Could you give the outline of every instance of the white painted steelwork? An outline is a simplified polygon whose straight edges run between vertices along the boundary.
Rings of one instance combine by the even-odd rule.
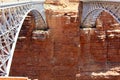
[[[9,74],[10,69],[13,56],[17,40],[19,33],[25,18],[29,12],[32,12],[37,18],[37,15],[41,15],[42,18],[45,23],[45,17],[43,4],[44,2],[44,0],[36,1],[37,0],[33,1],[29,1],[31,0],[27,1],[25,0],[24,2],[20,2],[19,0],[19,2],[11,3],[2,3],[0,6],[0,76],[8,76]]]
[[[85,25],[94,26],[97,18],[100,14],[102,11],[108,12],[108,13],[112,15],[115,20],[119,23],[120,23],[120,2],[116,2],[106,1],[108,2],[100,1],[93,1],[89,2],[83,2],[83,7],[82,20],[81,19],[82,26],[87,26]]]

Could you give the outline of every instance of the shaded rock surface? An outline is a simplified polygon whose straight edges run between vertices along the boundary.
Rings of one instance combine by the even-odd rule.
[[[78,7],[79,3],[74,3],[55,4],[51,3],[53,4],[45,4],[46,10],[46,15],[47,23],[49,27],[49,31],[35,31],[31,32],[32,35],[25,38],[18,39],[18,41],[15,52],[12,66],[11,71],[11,75],[18,76],[27,76],[31,78],[31,79],[50,80],[119,80],[120,78],[120,27],[118,24],[111,15],[105,12],[102,12],[100,16],[98,18],[96,22],[96,27],[94,28],[81,28],[80,30],[80,24],[77,7]],[[47,37],[43,39],[40,37],[43,37],[45,36]],[[68,4],[72,4],[70,5],[68,7]],[[73,7],[74,5],[75,4],[75,7]]]

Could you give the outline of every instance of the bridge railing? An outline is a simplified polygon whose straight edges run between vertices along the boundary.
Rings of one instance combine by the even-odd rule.
[[[40,3],[44,3],[46,1],[44,0],[8,0],[10,1],[6,0],[0,0],[0,8],[8,6],[14,6],[19,4],[20,6],[20,4],[33,3],[35,2]]]
[[[46,1],[44,0],[0,0],[0,3],[6,3],[10,2],[8,3],[16,2],[20,2],[33,1]]]

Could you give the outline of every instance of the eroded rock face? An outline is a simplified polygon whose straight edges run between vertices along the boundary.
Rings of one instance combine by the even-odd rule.
[[[86,28],[80,29],[80,38],[81,50],[80,63],[82,63],[82,65],[81,70],[85,72],[89,72],[89,75],[91,75],[91,77],[96,78],[97,80],[101,79],[100,80],[104,79],[107,80],[117,80],[117,78],[119,79],[120,74],[119,70],[120,66],[120,59],[119,61],[120,55],[119,57],[120,51],[120,37],[119,37],[120,35],[119,30],[120,32],[120,27],[119,25],[114,19],[111,15],[105,12],[102,12],[100,16],[98,18],[96,24],[96,28]],[[112,77],[117,76],[119,77],[114,78]],[[91,78],[88,79],[92,80]]]
[[[32,79],[49,80],[118,80],[120,79],[119,75],[120,75],[120,45],[120,28],[117,22],[108,13],[104,12],[99,16],[96,23],[97,23],[96,28],[86,28],[80,29],[79,26],[79,20],[77,10],[71,11],[70,10],[66,11],[65,10],[61,11],[60,12],[58,6],[57,8],[53,7],[55,8],[54,10],[46,8],[46,14],[47,22],[49,27],[49,31],[43,32],[45,31],[34,31],[33,29],[33,35],[32,35],[28,37],[21,37],[18,41],[14,56],[13,62],[11,70],[11,75],[16,76],[27,76]]]

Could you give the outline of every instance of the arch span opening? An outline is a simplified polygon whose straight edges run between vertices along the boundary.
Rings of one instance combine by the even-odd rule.
[[[102,11],[95,20],[96,26],[96,28],[92,28],[92,29],[90,28],[80,29],[81,33],[80,31],[80,38],[81,36],[80,42],[82,47],[81,48],[81,53],[85,55],[82,56],[85,62],[83,62],[83,65],[87,65],[85,66],[83,66],[83,70],[87,69],[87,67],[86,66],[92,67],[87,71],[97,72],[98,74],[100,70],[100,73],[105,71],[106,72],[111,70],[111,68],[115,69],[115,68],[120,66],[120,59],[119,61],[120,56],[118,56],[118,55],[120,48],[120,37],[118,36],[120,33],[120,25],[117,21],[112,15],[105,11]],[[86,55],[90,57],[88,58],[86,58]],[[93,66],[94,69],[92,69]],[[103,66],[100,65],[102,64]],[[91,64],[92,63],[94,64]]]
[[[37,72],[36,70],[38,66],[37,66],[39,62],[39,55],[40,51],[37,50],[36,52],[36,48],[33,46],[36,46],[35,40],[34,40],[33,36],[35,37],[37,37],[33,35],[35,35],[35,31],[39,31],[38,32],[37,34],[39,35],[38,33],[42,31],[43,32],[48,30],[48,27],[47,27],[45,22],[42,17],[37,11],[33,10],[34,11],[29,12],[24,21],[21,28],[17,42],[14,54],[11,68],[10,72],[10,76],[17,76],[28,77],[32,79],[33,79],[35,78],[33,77],[38,78],[34,76],[37,75],[35,76],[39,75],[35,72]],[[39,45],[39,47],[37,48],[39,48],[43,47]]]
[[[120,22],[116,16],[107,10],[103,9],[96,9],[88,13],[86,17],[82,20],[82,24],[81,24],[80,28],[95,28],[96,26],[96,21],[98,17],[103,13],[101,12],[105,12],[112,16],[112,19],[113,17],[115,21],[120,24]]]

